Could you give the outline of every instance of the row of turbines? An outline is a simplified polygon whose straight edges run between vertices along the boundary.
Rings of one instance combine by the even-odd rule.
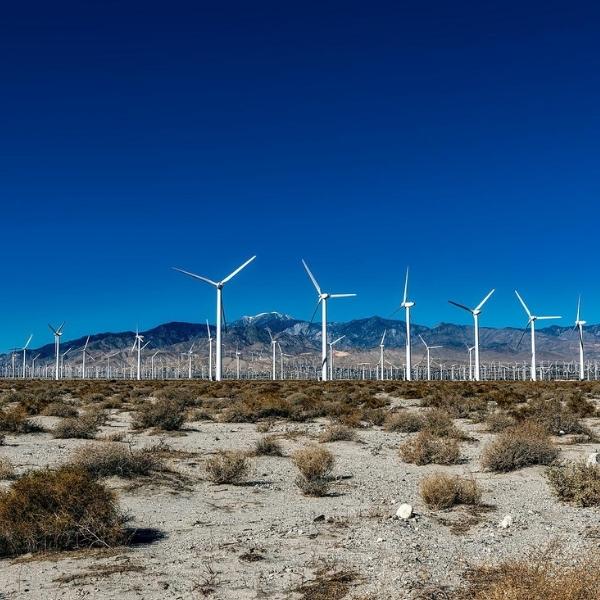
[[[208,378],[221,381],[223,377],[222,328],[224,320],[223,287],[257,258],[252,256],[223,279],[216,281],[189,271],[175,267],[172,269],[210,285],[216,289],[216,341],[212,338],[210,326],[207,319],[209,354]],[[302,264],[317,294],[317,301],[310,323],[321,306],[321,352],[320,379],[326,381],[334,377],[334,348],[345,336],[329,341],[327,328],[328,302],[332,299],[356,297],[357,293],[336,293],[324,292],[306,262],[302,258]],[[474,345],[469,347],[469,378],[477,381],[481,379],[479,328],[479,318],[485,305],[494,293],[494,288],[473,308],[452,300],[447,302],[472,314],[474,326]],[[411,310],[416,304],[409,297],[409,272],[407,268],[402,301],[392,315],[404,309],[405,313],[406,333],[404,379],[410,381],[413,377],[411,322]],[[529,326],[531,337],[531,351],[530,380],[538,380],[538,369],[536,360],[535,325],[538,320],[561,319],[560,315],[540,316],[532,313],[520,294],[515,290],[516,296],[526,313],[528,321],[519,342],[519,346]],[[54,335],[55,353],[54,378],[61,379],[64,369],[64,361],[71,349],[61,353],[60,343],[64,326],[64,322],[58,327],[49,326]],[[587,323],[580,318],[580,302],[579,298],[574,329],[579,333],[579,379],[585,379],[583,326]],[[143,337],[137,330],[131,352],[137,354],[136,379],[142,379],[142,352],[151,342],[145,342]],[[276,346],[280,348],[282,365],[283,353],[278,339],[281,334],[275,335],[268,329],[272,350],[272,378],[276,379]],[[380,359],[378,365],[378,372],[381,379],[385,377],[384,349],[386,332],[384,332],[380,345]],[[88,351],[89,335],[82,349],[82,376],[86,377],[86,358],[94,359]],[[430,351],[441,346],[430,346],[419,336],[426,349],[427,363],[427,379],[431,379],[431,360]],[[30,335],[25,345],[20,349],[23,353],[23,379],[26,375],[26,353],[32,339]],[[194,344],[187,350],[189,377],[192,378],[192,359]],[[115,352],[105,357],[108,362],[107,372],[110,377],[110,359],[119,353]],[[161,350],[157,350],[152,357],[152,379],[155,375],[154,360]],[[239,358],[240,354],[236,349],[237,376],[240,376]],[[13,351],[11,373],[15,374],[15,355]],[[33,374],[39,354],[32,359]],[[213,371],[213,340],[214,344],[215,365]],[[473,354],[474,364],[470,363]]]

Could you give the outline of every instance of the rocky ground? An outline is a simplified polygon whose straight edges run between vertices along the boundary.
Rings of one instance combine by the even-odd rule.
[[[458,585],[467,566],[518,556],[560,542],[562,554],[597,552],[600,541],[597,509],[578,508],[559,503],[551,493],[541,467],[532,467],[506,474],[484,473],[477,462],[481,450],[492,437],[482,426],[461,419],[455,422],[474,439],[461,444],[463,463],[447,467],[406,465],[398,456],[398,446],[412,434],[388,433],[377,427],[358,430],[357,440],[324,444],[336,455],[335,479],[330,496],[316,498],[304,496],[295,484],[296,471],[289,457],[294,450],[316,440],[326,421],[307,423],[276,422],[269,433],[281,440],[285,457],[258,456],[251,459],[251,474],[243,485],[214,485],[205,478],[203,459],[221,449],[251,450],[261,436],[255,424],[237,424],[202,421],[186,423],[183,431],[170,434],[133,433],[130,428],[131,413],[114,411],[98,437],[121,432],[134,448],[162,443],[178,452],[170,452],[169,464],[182,476],[128,481],[112,478],[107,484],[117,491],[121,506],[131,517],[131,526],[139,528],[136,543],[128,547],[24,556],[0,561],[0,598],[27,598],[43,600],[84,598],[155,599],[354,598],[443,598],[443,590]],[[484,491],[482,507],[432,511],[419,499],[418,484],[425,474],[438,471],[473,475]],[[55,439],[48,433],[8,435],[0,455],[9,458],[19,472],[65,462],[75,448],[90,441],[73,439]],[[344,595],[318,596],[309,582],[344,576]],[[558,437],[564,459],[586,456],[599,447],[593,444],[566,444]],[[402,502],[413,506],[413,515],[408,520],[395,517]],[[418,401],[397,398],[394,403],[418,410]],[[36,420],[49,428],[60,419],[36,416]],[[600,433],[599,419],[588,419],[586,423]]]

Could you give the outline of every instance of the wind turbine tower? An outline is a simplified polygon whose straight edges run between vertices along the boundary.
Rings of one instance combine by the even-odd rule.
[[[56,329],[49,324],[49,328],[50,328],[54,335],[55,347],[55,380],[58,380],[60,376],[60,339],[63,333],[64,322]]]

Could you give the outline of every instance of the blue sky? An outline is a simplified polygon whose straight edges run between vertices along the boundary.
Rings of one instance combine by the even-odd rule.
[[[600,322],[600,286],[595,267],[600,165],[600,7],[594,3],[560,2],[320,2],[296,4],[277,2],[113,2],[10,3],[0,18],[0,56],[2,61],[0,195],[2,202],[2,271],[0,349],[21,345],[31,331],[36,345],[52,341],[46,323],[67,320],[66,338],[99,331],[146,328],[168,320],[214,321],[214,291],[169,270],[174,265],[219,279],[252,254],[259,258],[225,290],[228,319],[273,309],[309,319],[314,305],[314,293],[299,261],[304,256],[326,290],[359,292],[359,297],[330,304],[333,321],[390,313],[400,299],[405,265],[411,264],[415,322],[432,325],[441,321],[470,322],[470,316],[447,304],[448,297],[474,306],[492,286],[497,288],[481,324],[522,326],[525,318],[512,290],[517,286],[535,312],[564,314],[563,325],[573,321],[577,294],[582,292],[585,319]]]

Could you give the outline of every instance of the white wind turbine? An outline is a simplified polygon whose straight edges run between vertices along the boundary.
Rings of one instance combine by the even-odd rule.
[[[577,307],[577,311],[575,323],[575,327],[578,331],[579,339],[579,352],[580,372],[579,376],[580,380],[585,380],[584,352],[583,327],[586,323],[586,321],[580,319],[580,308],[581,296],[579,296],[578,301]]]
[[[415,302],[408,299],[408,291],[409,269],[407,266],[405,281],[403,300],[398,309],[392,314],[395,314],[401,308],[405,308],[406,338],[406,360],[405,379],[409,382],[412,378],[412,367],[411,344],[410,310],[415,304]]]
[[[278,343],[277,340],[279,336],[280,336],[282,332],[274,336],[273,335],[271,329],[267,327],[267,331],[268,331],[271,343],[272,351],[272,380],[276,380],[276,347]]]
[[[479,316],[484,305],[496,290],[492,289],[476,307],[472,309],[464,305],[451,300],[448,302],[467,311],[473,315],[474,323],[474,339],[475,361],[475,380],[480,381],[480,361],[479,338]]]
[[[32,360],[31,377],[34,378],[35,378],[35,363],[36,361],[39,357],[41,353],[39,353],[35,355]]]
[[[528,317],[528,322],[517,345],[518,348],[526,332],[527,326],[530,326],[531,330],[531,381],[537,381],[536,364],[535,328],[535,322],[538,320],[544,320],[559,319],[563,317],[559,316],[540,316],[532,315],[529,309],[520,295],[517,290],[514,291],[524,309]]]
[[[87,351],[87,349],[89,342],[90,336],[87,336],[86,341],[82,349],[82,379],[85,379],[86,375],[86,358],[88,357],[93,361],[95,360],[93,356]]]
[[[202,276],[174,267],[175,270],[194,278],[205,282],[215,287],[217,292],[216,305],[216,381],[222,381],[222,331],[221,333],[223,316],[222,290],[224,285],[254,260],[257,256],[253,256],[245,262],[226,277],[218,282],[212,280]]]
[[[387,331],[385,329],[381,339],[380,346],[380,360],[379,365],[380,369],[379,374],[380,372],[380,380],[384,380],[384,343]]]
[[[322,381],[328,381],[327,354],[327,301],[331,298],[336,298],[355,297],[356,293],[344,294],[337,294],[323,293],[318,283],[304,260],[302,260],[303,265],[317,292],[318,296],[317,306],[315,309],[315,314],[319,304],[322,306],[322,331],[321,335],[322,339],[321,350],[322,357],[321,372],[322,373],[321,377]]]
[[[139,332],[136,327],[136,333],[134,343],[130,351],[132,353],[137,349],[137,362],[136,379],[141,381],[141,351],[149,345],[150,341],[146,342],[143,346],[142,343],[144,338]]]
[[[33,335],[31,333],[26,343],[22,349],[23,353],[23,363],[22,374],[22,378],[25,379],[26,375],[26,352],[29,345],[32,339]]]
[[[151,359],[151,378],[155,380],[155,359],[158,354],[161,353],[161,350],[157,350],[152,354]]]
[[[473,379],[473,370],[472,357],[472,353],[475,348],[474,346],[469,347],[468,344],[465,344],[466,347],[468,352],[469,360],[469,374],[468,379],[471,380]]]
[[[239,381],[240,377],[240,356],[241,354],[239,350],[239,347],[236,346],[236,350],[235,354],[236,360],[236,377]]]
[[[330,380],[333,380],[334,359],[334,355],[333,346],[337,344],[339,342],[347,336],[343,335],[336,339],[331,342],[329,342],[329,351],[330,361],[329,368]]]
[[[64,378],[64,360],[67,355],[71,352],[72,348],[73,347],[69,347],[66,351],[62,353],[60,360],[60,374],[61,378]]]
[[[54,334],[55,348],[55,380],[59,380],[60,370],[60,339],[63,333],[64,322],[56,329],[51,325],[49,323],[49,327]]]
[[[213,372],[212,368],[213,358],[213,339],[211,335],[210,325],[207,318],[206,322],[207,328],[207,332],[209,347],[209,353],[208,374],[208,378],[211,382],[213,379]]]
[[[188,379],[192,379],[192,364],[193,350],[195,346],[195,342],[194,342],[187,352],[188,360]]]
[[[430,355],[430,351],[433,349],[443,348],[442,347],[441,345],[433,346],[428,346],[427,344],[420,334],[419,333],[419,337],[426,348],[427,364],[427,381],[431,380],[431,376]]]

